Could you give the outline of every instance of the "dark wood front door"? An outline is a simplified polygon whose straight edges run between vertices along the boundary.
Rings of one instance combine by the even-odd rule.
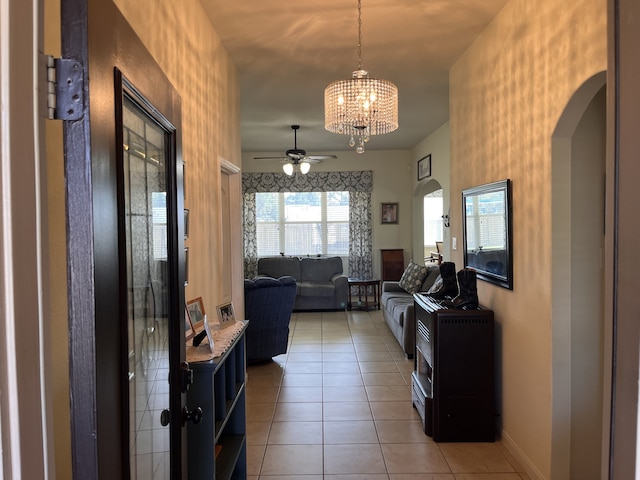
[[[181,152],[181,112],[179,96],[111,0],[62,0],[63,56],[75,58],[84,69],[85,102],[83,119],[65,123],[68,230],[72,445],[74,478],[186,479],[186,435],[182,420],[185,403],[184,368],[184,260],[183,186]]]

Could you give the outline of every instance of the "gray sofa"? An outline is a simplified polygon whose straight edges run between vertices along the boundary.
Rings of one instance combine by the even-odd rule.
[[[413,358],[415,350],[415,323],[413,295],[407,292],[400,287],[398,281],[383,281],[382,285],[381,304],[384,320],[406,354],[407,358]],[[428,291],[438,277],[440,272],[438,265],[427,265],[427,274],[419,291],[424,292]]]
[[[258,259],[258,276],[266,276],[276,278],[284,276],[291,276],[296,280],[297,288],[294,311],[311,310],[346,310],[348,298],[348,284],[347,275],[343,274],[342,258],[338,257],[280,257],[266,257]]]

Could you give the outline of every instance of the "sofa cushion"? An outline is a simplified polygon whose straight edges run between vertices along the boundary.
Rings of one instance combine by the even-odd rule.
[[[421,292],[425,292],[432,288],[432,287],[440,277],[440,269],[438,265],[428,265],[427,268],[427,274],[425,278],[419,291]]]
[[[385,308],[390,315],[392,319],[396,322],[401,326],[404,326],[405,314],[408,306],[413,305],[414,301],[412,296],[404,295],[406,296],[399,296],[388,298]]]
[[[306,257],[301,259],[300,264],[300,276],[299,280],[302,282],[330,282],[333,275],[343,273],[342,259],[339,257],[320,257],[316,258],[312,257]]]
[[[281,257],[263,257],[258,260],[258,274],[261,275],[275,278],[279,278],[283,276],[290,276],[298,281],[301,280],[300,271],[300,259],[297,257]]]
[[[419,291],[425,278],[427,275],[427,267],[423,265],[420,265],[412,260],[406,268],[399,282],[399,286],[404,289],[408,293],[413,294]]]

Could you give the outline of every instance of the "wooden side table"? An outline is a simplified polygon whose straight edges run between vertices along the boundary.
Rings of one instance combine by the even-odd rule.
[[[380,280],[376,279],[368,279],[348,278],[349,291],[348,310],[352,310],[352,308],[368,309],[371,307],[377,307],[378,311],[380,308]],[[353,302],[353,289],[357,289],[358,294],[358,298],[356,303]],[[369,290],[373,291],[373,297],[370,302]]]

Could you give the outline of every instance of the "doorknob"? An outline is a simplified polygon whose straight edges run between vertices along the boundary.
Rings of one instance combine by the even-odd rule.
[[[161,413],[160,420],[161,426],[165,426],[169,425],[170,421],[170,412],[168,409],[164,409]]]
[[[201,422],[203,414],[201,407],[196,407],[190,412],[186,406],[182,409],[183,417],[183,426],[189,421],[190,421],[197,425]]]

